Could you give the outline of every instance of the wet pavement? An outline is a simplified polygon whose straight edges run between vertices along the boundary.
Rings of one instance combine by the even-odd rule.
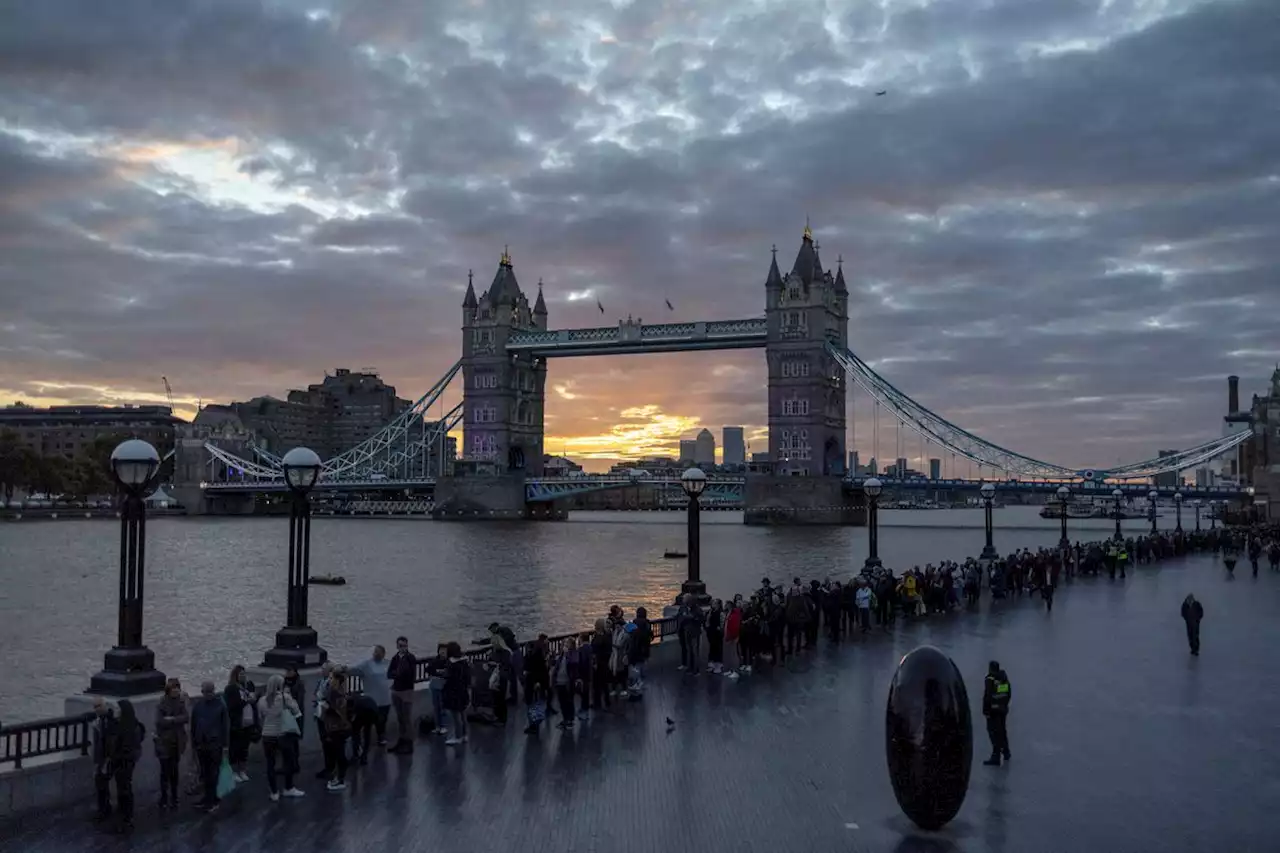
[[[145,805],[132,838],[102,835],[77,812],[0,829],[2,851],[204,851],[208,853],[311,853],[322,851],[507,851],[561,853],[630,849],[718,851],[1020,851],[1273,851],[1280,831],[1280,776],[1273,772],[1280,755],[1280,577],[1264,569],[1256,581],[1242,564],[1233,581],[1207,556],[1132,571],[1127,582],[1085,578],[1061,589],[1050,615],[1035,597],[982,606],[981,613],[931,617],[884,636],[819,648],[789,664],[735,682],[712,676],[686,677],[672,670],[669,657],[652,673],[647,698],[568,734],[544,730],[540,737],[473,726],[471,742],[460,751],[422,740],[411,760],[380,755],[350,777],[347,792],[328,794],[306,774],[307,798],[271,804],[259,773],[211,817],[184,810],[164,820]],[[918,831],[896,808],[886,770],[883,736],[886,688],[900,655],[925,642],[950,653],[965,674],[977,722],[974,765],[968,796],[956,820],[935,835]],[[986,768],[987,743],[980,716],[981,679],[990,658],[1000,659],[1013,684],[1010,766]],[[1201,657],[1189,656],[1178,608],[1186,592],[1195,592],[1206,608]]]

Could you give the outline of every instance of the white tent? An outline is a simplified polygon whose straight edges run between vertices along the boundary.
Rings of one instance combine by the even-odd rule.
[[[149,506],[157,506],[161,508],[165,508],[177,505],[177,501],[160,486],[155,492],[145,499],[145,503]]]

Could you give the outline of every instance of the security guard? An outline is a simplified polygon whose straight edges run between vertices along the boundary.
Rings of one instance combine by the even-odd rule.
[[[1011,759],[1006,725],[1011,699],[1011,686],[1007,676],[998,662],[993,660],[989,664],[989,670],[984,683],[983,713],[987,721],[987,728],[992,747],[992,756],[983,763],[989,766],[1000,766],[1002,757],[1006,761]]]

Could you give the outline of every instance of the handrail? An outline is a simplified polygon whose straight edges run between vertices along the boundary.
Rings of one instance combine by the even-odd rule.
[[[93,711],[79,714],[44,719],[0,727],[0,765],[12,762],[15,769],[22,769],[24,759],[78,750],[85,756],[89,755],[90,739],[90,726],[94,716]]]

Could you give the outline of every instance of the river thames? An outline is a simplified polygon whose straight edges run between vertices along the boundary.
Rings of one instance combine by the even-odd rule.
[[[467,644],[496,619],[513,626],[518,636],[583,629],[615,602],[628,610],[643,604],[655,614],[674,597],[685,577],[686,561],[663,559],[666,548],[685,550],[684,513],[575,512],[567,522],[452,523],[415,519],[316,519],[313,524],[312,573],[345,575],[346,587],[311,587],[310,621],[334,660],[355,662],[376,642],[389,646],[403,633],[420,654],[451,638]],[[232,664],[257,665],[284,620],[288,521],[281,518],[247,518],[157,518],[148,522],[144,641],[156,653],[157,667],[189,684],[209,677],[222,684]],[[115,638],[118,582],[118,521],[60,520],[0,523],[0,647],[5,650],[9,688],[0,693],[0,720],[7,722],[61,715],[64,697],[83,691]],[[707,512],[702,515],[702,574],[711,595],[727,598],[757,588],[761,579],[846,577],[859,570],[868,550],[866,528],[747,528],[738,512]],[[880,556],[894,570],[977,554],[983,545],[981,510],[881,511]],[[1059,522],[1038,517],[1038,508],[1021,506],[995,510],[995,543],[999,552],[1057,544]],[[1114,523],[1101,519],[1069,522],[1073,541],[1105,538]],[[1125,530],[1137,534],[1149,526],[1141,520],[1125,522]]]

